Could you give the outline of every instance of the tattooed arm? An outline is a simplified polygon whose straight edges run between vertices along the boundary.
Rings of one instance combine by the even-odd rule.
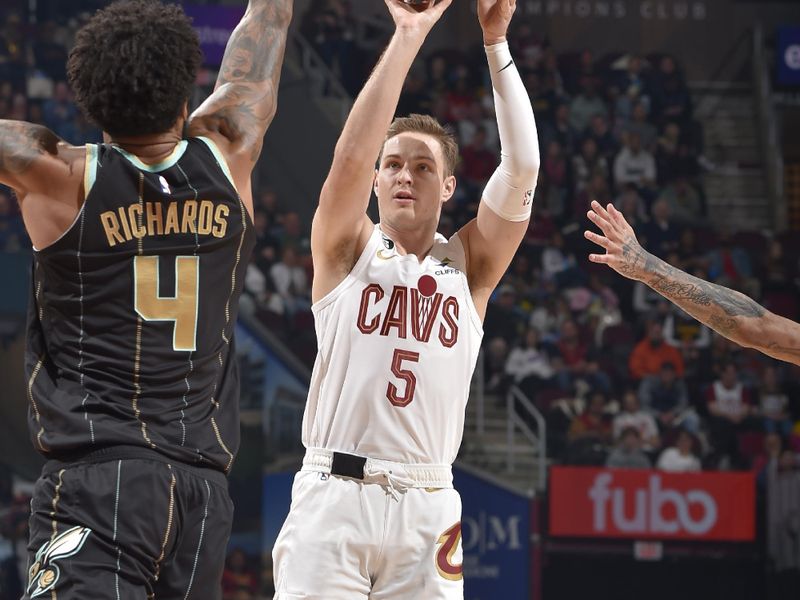
[[[644,250],[639,244],[631,227],[620,212],[610,204],[606,210],[596,201],[587,215],[602,231],[603,235],[587,231],[584,236],[604,248],[606,254],[591,254],[589,258],[593,262],[606,264],[624,276],[644,283],[694,317],[727,338],[743,346],[754,348],[774,358],[800,365],[800,324],[771,313],[750,298],[736,291],[700,279],[675,268]]]
[[[22,121],[0,120],[0,182],[14,189],[19,200],[23,218],[31,240],[37,248],[44,248],[60,236],[72,223],[83,200],[82,184],[85,159],[85,149],[67,144],[46,127]]]
[[[289,24],[292,16],[293,0],[250,0],[245,15],[229,39],[213,94],[190,116],[187,132],[193,136],[204,135],[213,139],[225,155],[241,191],[245,188],[249,191],[250,174],[260,154],[264,135],[276,112],[278,89]]]

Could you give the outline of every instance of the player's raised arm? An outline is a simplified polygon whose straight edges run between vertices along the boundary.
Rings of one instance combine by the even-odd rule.
[[[601,230],[603,235],[587,230],[584,236],[605,249],[606,254],[591,254],[589,258],[593,262],[606,264],[625,277],[642,282],[718,333],[743,346],[754,348],[774,358],[800,365],[800,324],[773,314],[748,297],[736,291],[694,277],[672,266],[644,250],[638,242],[632,229],[622,214],[611,203],[605,209],[595,201],[587,215]]]
[[[74,170],[71,165],[72,155],[83,150],[71,146],[62,140],[54,133],[44,126],[22,121],[0,120],[0,182],[14,189],[21,200],[30,191],[44,193],[58,185],[62,188]],[[70,154],[70,160],[65,159],[65,154]]]
[[[540,164],[540,156],[536,126],[530,100],[510,53],[506,39],[506,33],[516,6],[516,0],[478,0],[478,15],[483,35],[492,82],[501,146],[501,162],[485,188],[476,219],[467,224],[459,233],[465,247],[470,288],[479,311],[483,312],[490,295],[510,263],[525,233],[531,213],[531,206]]]
[[[427,35],[451,3],[451,0],[442,0],[437,3],[427,0],[412,7],[401,0],[384,0],[395,23],[395,31],[384,53],[355,102],[336,146],[330,171],[321,191],[318,208],[313,221],[311,240],[315,269],[313,296],[316,301],[338,284],[351,269],[360,250],[359,241],[365,242],[371,224],[366,214],[374,178],[375,165],[396,109],[404,80]]]
[[[190,135],[202,135],[210,137],[218,144],[228,160],[240,190],[249,189],[250,174],[260,154],[264,135],[276,112],[278,89],[289,24],[292,16],[293,0],[250,0],[244,16],[229,39],[213,94],[191,115],[188,125]]]

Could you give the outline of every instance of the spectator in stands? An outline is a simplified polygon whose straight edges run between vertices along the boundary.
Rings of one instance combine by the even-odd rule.
[[[580,153],[572,158],[573,188],[575,195],[584,190],[593,176],[600,175],[607,179],[609,172],[609,166],[607,161],[604,156],[599,155],[596,141],[592,137],[588,137],[583,140]],[[589,208],[589,204],[583,212]]]
[[[697,472],[701,471],[701,462],[694,452],[694,448],[695,442],[693,437],[688,431],[682,430],[679,433],[674,445],[667,448],[660,455],[656,465],[659,470],[671,472]]]
[[[289,246],[293,247],[297,253],[305,256],[309,254],[310,248],[310,241],[308,236],[304,229],[302,222],[298,213],[292,211],[284,213],[282,220],[282,229],[278,232],[279,236],[279,240],[282,248]]]
[[[655,161],[652,155],[641,146],[641,138],[638,133],[632,132],[625,139],[622,149],[614,160],[614,179],[619,191],[627,183],[635,184],[642,194],[651,193],[657,177]]]
[[[241,308],[250,315],[260,311],[267,311],[276,315],[284,315],[287,310],[283,298],[275,292],[274,283],[266,276],[264,271],[257,265],[258,255],[253,253],[245,274],[244,293],[240,301]]]
[[[60,81],[55,84],[53,97],[43,103],[43,112],[44,124],[57,134],[61,138],[74,144],[81,142],[75,139],[75,133],[74,124],[78,110],[72,100],[69,88],[65,81]]]
[[[584,76],[581,80],[580,86],[581,90],[573,99],[570,105],[570,123],[573,129],[582,135],[589,126],[592,118],[596,115],[601,115],[605,117],[608,113],[607,107],[604,101],[597,93],[596,83],[592,77],[588,76]]]
[[[34,61],[37,68],[53,81],[67,81],[66,66],[68,56],[67,49],[59,39],[57,23],[51,19],[41,24],[33,49]]]
[[[618,71],[612,82],[622,96],[635,99],[642,99],[643,102],[649,102],[650,87],[649,80],[645,71],[646,64],[640,55],[633,54],[629,54],[626,61],[625,68]]]
[[[657,375],[663,370],[662,365],[667,362],[672,366],[677,377],[682,377],[684,373],[684,364],[680,352],[675,348],[664,341],[662,324],[654,320],[647,324],[647,334],[634,348],[629,360],[629,372],[631,377],[637,381],[649,376]]]
[[[411,114],[431,114],[433,107],[433,100],[427,84],[424,71],[419,68],[412,68],[403,84],[403,90],[398,105],[397,116],[407,116]]]
[[[222,586],[223,600],[238,600],[241,598],[249,598],[258,591],[258,577],[255,571],[249,568],[247,564],[247,557],[244,551],[239,548],[235,548],[230,553],[227,558],[222,578]]]
[[[513,286],[506,283],[499,286],[493,296],[493,300],[488,304],[484,327],[487,337],[492,338],[499,337],[505,340],[507,347],[521,335],[525,328],[525,315],[516,307],[517,291]]]
[[[352,20],[346,3],[341,0],[315,0],[304,15],[300,27],[301,33],[314,47],[330,69],[339,75],[347,90],[352,93],[358,91],[352,87],[361,83],[357,74],[360,70],[355,68],[355,51],[354,36]]]
[[[583,339],[576,323],[572,320],[565,320],[561,327],[561,334],[556,347],[570,382],[574,383],[579,380],[586,382],[590,388],[606,392],[610,391],[610,381],[608,375],[601,370],[596,359],[594,350],[589,342]]]
[[[21,218],[11,198],[10,190],[0,185],[0,251],[7,252],[15,252],[30,246]]]
[[[484,375],[485,389],[490,393],[496,393],[500,394],[505,393],[507,386],[508,378],[505,372],[505,366],[509,352],[509,343],[502,337],[494,336],[489,338],[486,344],[486,357],[484,365]],[[483,339],[487,339],[486,335]]]
[[[586,215],[591,205],[592,200],[607,204],[612,201],[612,195],[607,174],[602,172],[598,169],[592,176],[587,187],[575,195],[571,213],[572,221],[582,224],[581,226],[588,226],[590,223]]]
[[[0,81],[8,82],[13,90],[21,90],[25,88],[26,70],[26,44],[23,35],[22,19],[18,13],[11,12],[6,15],[5,21],[0,31]]]
[[[560,98],[565,98],[567,94],[565,90],[563,78],[558,65],[558,58],[552,47],[547,47],[544,51],[541,68],[546,86],[550,87],[557,95]]]
[[[256,239],[256,244],[254,252],[257,266],[266,274],[268,274],[272,266],[278,259],[280,252],[280,244],[277,238],[272,234],[271,220],[268,213],[258,207],[254,213],[253,222]]]
[[[711,345],[711,330],[680,309],[672,306],[665,317],[663,330],[665,339],[668,344],[682,350],[685,361],[695,356],[689,349],[699,350],[707,348]]]
[[[542,270],[542,277],[548,281],[554,281],[559,287],[563,287],[567,284],[574,281],[577,276],[575,256],[565,248],[565,243],[561,231],[557,230],[553,232],[549,245],[543,251],[541,256]]]
[[[541,178],[546,185],[549,194],[548,205],[553,215],[563,215],[566,207],[566,199],[571,186],[571,178],[570,165],[559,142],[552,139],[548,144],[542,164]]]
[[[683,140],[680,127],[677,123],[669,122],[664,127],[663,134],[658,138],[655,152],[656,166],[658,174],[658,181],[660,185],[665,185],[680,177],[694,177],[697,172],[697,159],[689,145]]]
[[[793,424],[789,411],[789,399],[786,393],[781,389],[778,379],[778,372],[774,365],[769,364],[763,371],[759,393],[759,412],[763,422],[763,427],[766,432],[779,434],[787,438],[791,435]]]
[[[642,406],[653,414],[663,431],[678,427],[682,427],[692,432],[699,431],[700,420],[695,411],[690,407],[688,391],[685,382],[678,376],[672,363],[664,362],[658,375],[644,378],[639,387],[639,396]]]
[[[572,318],[572,316],[567,303],[563,296],[549,296],[531,312],[530,319],[530,326],[535,328],[543,341],[550,343],[556,342],[563,323]]]
[[[671,181],[664,186],[658,198],[666,202],[669,206],[671,214],[675,223],[682,226],[700,225],[703,221],[704,217],[703,204],[700,195],[693,187],[685,176],[681,175]]]
[[[481,125],[477,127],[470,143],[461,149],[462,164],[462,169],[461,173],[462,177],[472,184],[478,186],[484,185],[492,174],[497,166],[498,162],[498,157],[487,146],[487,132],[485,127]]]
[[[644,226],[649,220],[649,214],[646,203],[639,193],[636,185],[631,183],[623,185],[620,193],[617,197],[614,202],[615,207],[622,212],[626,219],[637,233],[641,232]]]
[[[779,434],[772,432],[764,436],[763,444],[763,448],[760,454],[755,457],[752,464],[752,469],[756,474],[756,480],[759,488],[764,489],[766,486],[769,469],[776,469],[785,446],[783,439]]]
[[[613,431],[615,439],[619,439],[626,429],[633,428],[639,433],[640,441],[643,449],[649,451],[655,450],[660,444],[660,437],[656,422],[652,414],[641,409],[639,398],[633,389],[626,389],[622,397],[622,410],[613,418]]]
[[[522,343],[514,346],[508,356],[505,367],[506,374],[513,378],[515,384],[528,396],[532,396],[539,390],[551,386],[556,373],[550,361],[550,357],[548,353],[539,342],[539,336],[536,328],[530,327],[526,331]]]
[[[570,427],[568,436],[571,441],[588,438],[606,445],[610,444],[613,439],[612,427],[611,422],[606,412],[606,396],[601,392],[593,392],[590,397],[587,408],[579,415],[573,419]]]
[[[708,277],[715,283],[739,290],[752,297],[758,297],[760,293],[760,282],[755,278],[750,256],[746,250],[735,243],[729,230],[725,229],[719,233],[716,246],[708,255]]]
[[[566,154],[571,155],[576,149],[577,144],[580,137],[579,132],[575,130],[571,124],[570,104],[562,102],[555,107],[555,119],[551,122],[545,122],[541,124],[540,131],[542,146],[546,146],[552,140],[558,141]]]
[[[287,311],[292,314],[298,311],[310,308],[310,291],[305,269],[301,266],[297,251],[293,245],[285,245],[282,251],[281,259],[271,267],[270,273],[275,290],[283,299]]]
[[[648,250],[659,257],[666,257],[672,252],[677,251],[682,229],[672,218],[670,207],[666,200],[660,199],[653,204],[651,221],[643,229],[643,236],[646,241]]]
[[[622,432],[619,438],[617,445],[609,455],[604,466],[611,468],[650,469],[652,465],[649,459],[642,449],[642,442],[639,430],[634,427],[627,427]]]
[[[586,137],[593,139],[597,146],[598,153],[605,158],[609,165],[612,163],[619,150],[619,144],[610,129],[606,114],[596,114],[591,117],[589,128],[586,133]]]
[[[664,124],[669,121],[673,121],[683,124],[688,124],[692,112],[691,99],[688,90],[675,62],[671,56],[663,56],[653,79],[653,116],[657,123]]]
[[[734,466],[743,467],[743,462],[738,443],[737,434],[750,428],[752,424],[749,419],[755,412],[750,393],[740,379],[738,369],[734,363],[730,362],[722,366],[720,376],[706,391],[706,399],[709,416],[709,429],[712,445],[718,453],[718,457],[725,462],[732,461]]]
[[[578,94],[588,80],[595,88],[601,84],[601,79],[596,66],[593,52],[589,49],[585,49],[580,52],[576,67],[568,72],[568,92],[571,94]]]
[[[277,192],[273,188],[266,187],[259,192],[258,199],[257,209],[267,215],[270,226],[281,226],[285,212],[280,204]]]
[[[641,144],[644,149],[651,153],[655,150],[658,137],[658,131],[656,127],[648,121],[648,115],[644,102],[638,101],[633,107],[630,121],[619,123],[617,130],[617,137],[622,143],[630,135],[635,133],[640,136]]]

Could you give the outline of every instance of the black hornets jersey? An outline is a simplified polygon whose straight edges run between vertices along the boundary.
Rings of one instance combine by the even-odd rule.
[[[157,165],[148,165],[114,145],[86,145],[85,202],[73,225],[54,244],[35,252],[29,318],[26,369],[30,433],[35,447],[47,457],[60,459],[118,445],[144,446],[181,462],[229,471],[239,444],[239,383],[233,335],[246,266],[255,241],[251,220],[235,188],[224,159],[211,139],[194,138],[181,141],[169,158]]]

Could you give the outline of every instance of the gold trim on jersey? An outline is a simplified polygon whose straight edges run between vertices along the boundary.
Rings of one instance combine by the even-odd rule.
[[[226,474],[230,469],[234,460],[234,456],[228,448],[222,439],[218,426],[214,417],[211,417],[211,421],[212,427],[214,431],[218,442],[229,458],[228,462],[225,468]]]
[[[154,580],[158,581],[160,573],[161,564],[165,557],[167,545],[172,527],[174,515],[174,496],[176,484],[176,478],[171,465],[166,464],[170,471],[171,478],[170,485],[167,524],[162,543],[161,552],[155,564],[155,569]]]
[[[247,229],[247,216],[245,207],[240,197],[237,197],[239,204],[242,221],[242,230],[236,253],[236,259],[231,272],[231,289],[225,307],[225,316],[226,320],[221,333],[222,338],[227,348],[231,344],[226,333],[226,329],[230,323],[230,304],[236,288],[236,271],[241,261],[241,253]],[[228,472],[232,464],[234,457],[223,441],[218,427],[214,418],[212,416],[211,420],[213,428],[219,444],[230,458],[225,469],[226,474]],[[215,381],[213,391],[210,400],[215,409],[219,411],[220,405],[215,397],[217,388],[217,384]],[[222,350],[218,354],[218,361],[220,365],[220,372],[223,364],[222,357]]]
[[[40,428],[35,439],[40,450],[45,451],[46,450],[42,443],[41,439],[44,433],[44,428],[41,422],[41,416],[37,404],[33,395],[33,388],[34,382],[40,371],[43,364],[43,357],[40,357],[37,362],[29,379],[27,389],[28,393],[28,397],[34,411],[35,419]]]
[[[141,411],[138,405],[138,401],[141,395],[141,387],[139,382],[141,362],[141,349],[142,329],[143,319],[137,312],[137,319],[134,362],[133,382],[134,392],[132,398],[132,406],[136,419],[140,423],[142,435],[144,439],[151,448],[157,448],[156,444],[150,439],[147,433],[146,423],[140,417]],[[144,176],[139,172],[139,199],[140,207],[143,201]],[[139,256],[143,256],[143,243],[142,238],[138,238],[137,243],[137,247]],[[142,226],[143,211],[139,210],[139,226]]]

